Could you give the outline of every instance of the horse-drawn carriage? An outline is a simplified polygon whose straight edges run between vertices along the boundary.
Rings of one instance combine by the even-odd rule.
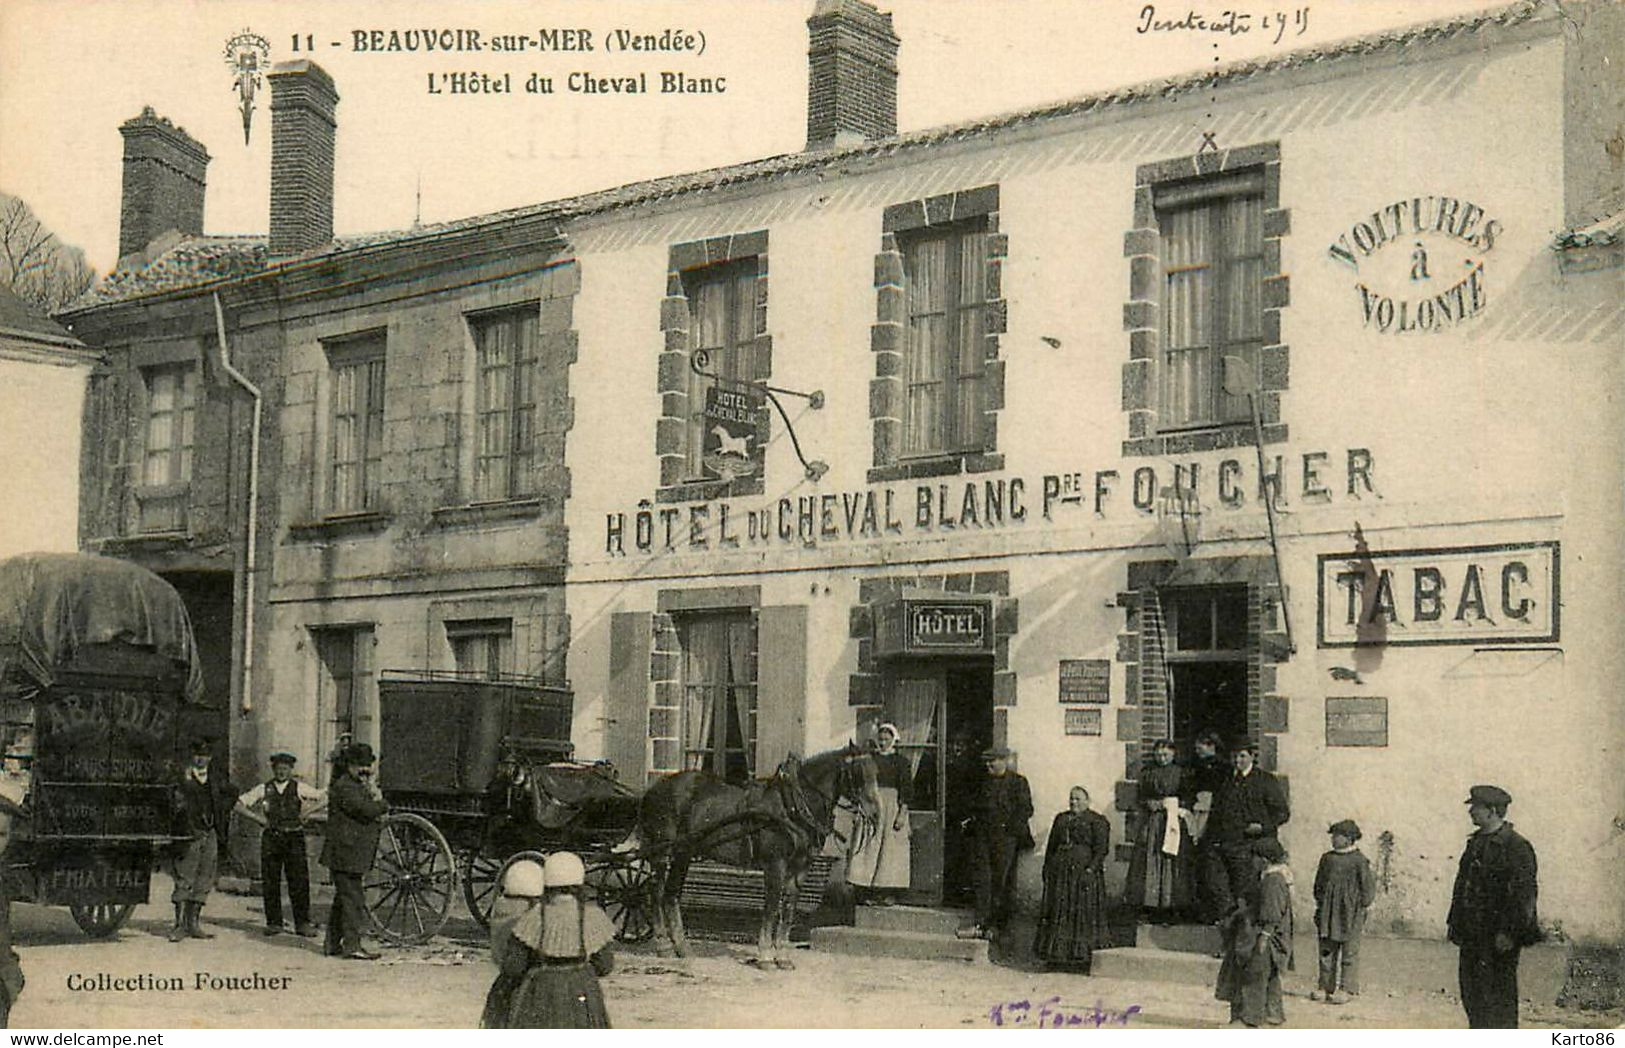
[[[679,900],[692,863],[705,858],[756,873],[762,959],[786,946],[803,876],[833,830],[837,808],[850,807],[864,832],[871,830],[877,808],[874,767],[864,751],[852,746],[800,760],[789,756],[768,780],[732,785],[699,771],[685,771],[658,781],[644,794],[617,782],[609,765],[573,762],[571,736],[573,693],[527,678],[476,679],[451,672],[386,672],[380,676],[380,786],[390,804],[377,859],[363,883],[370,913],[384,936],[401,943],[423,942],[446,925],[458,887],[471,915],[485,926],[503,874],[513,862],[565,849],[582,856],[588,885],[625,942],[646,940],[659,932],[681,953],[685,943]]]
[[[615,848],[629,836],[637,817],[639,794],[616,781],[609,765],[573,762],[570,738],[573,696],[569,690],[524,677],[476,678],[449,672],[386,672],[380,676],[380,786],[390,804],[375,865],[362,884],[370,911],[384,936],[401,943],[423,942],[443,928],[450,917],[455,895],[460,893],[471,916],[486,927],[502,874],[514,862],[566,849],[578,853],[587,865],[588,881],[624,941],[642,941],[654,932],[644,904],[649,867],[636,856]]]
[[[78,926],[93,937],[111,936],[149,895],[151,874],[162,849],[170,844],[179,754],[188,712],[202,703],[203,683],[189,618],[180,597],[166,581],[132,563],[82,554],[29,554],[0,562],[0,727],[6,748],[0,778],[0,822],[10,834],[3,861],[8,899],[68,907]]]

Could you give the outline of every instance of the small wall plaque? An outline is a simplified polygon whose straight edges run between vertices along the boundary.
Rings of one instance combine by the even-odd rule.
[[[1388,700],[1384,697],[1327,697],[1326,702],[1326,746],[1351,747],[1386,747],[1388,743]]]
[[[1107,659],[1061,659],[1059,663],[1059,701],[1064,704],[1088,703],[1093,704],[1109,704],[1112,662]]]
[[[1103,734],[1103,711],[1097,709],[1069,708],[1064,711],[1064,734],[1071,736],[1099,736]]]

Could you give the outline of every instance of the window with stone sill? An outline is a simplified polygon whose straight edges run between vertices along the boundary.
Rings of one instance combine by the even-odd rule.
[[[467,318],[474,341],[473,478],[471,494],[474,503],[497,502],[525,498],[537,495],[535,475],[537,437],[538,305],[532,304],[477,314]]]
[[[1155,195],[1161,249],[1161,319],[1162,347],[1158,371],[1158,429],[1164,432],[1252,423],[1252,410],[1248,391],[1257,389],[1260,351],[1263,343],[1262,312],[1263,253],[1262,244],[1263,178],[1260,171],[1158,186]]]
[[[501,680],[515,672],[513,646],[513,626],[511,618],[457,621],[448,621],[445,625],[446,634],[452,650],[456,669],[460,675],[491,680]]]
[[[331,517],[353,516],[374,513],[380,508],[380,483],[384,441],[385,335],[381,333],[327,344],[331,382],[331,447],[327,515]]]
[[[686,482],[719,481],[705,466],[706,406],[708,391],[714,387],[732,391],[734,383],[755,381],[757,374],[755,316],[756,290],[758,280],[757,259],[750,258],[690,271],[682,277],[689,308],[690,362],[696,354],[703,354],[713,378],[700,375],[691,366],[687,371],[688,417],[685,435]]]
[[[192,362],[148,368],[143,371],[146,401],[141,482],[138,488],[139,530],[144,533],[185,531],[194,450],[198,393],[198,369]]]
[[[906,307],[901,457],[907,460],[983,451],[985,441],[986,375],[984,346],[986,287],[986,230],[984,221],[978,220],[956,226],[923,230],[897,237],[903,260]]]
[[[890,204],[883,210],[881,244],[874,263],[876,313],[869,343],[875,365],[868,395],[874,456],[867,477],[871,483],[1002,469],[1004,464],[997,450],[997,415],[1004,406],[1004,364],[1000,357],[1000,337],[1006,329],[1007,309],[1003,275],[1009,240],[999,227],[999,186],[993,184]]]

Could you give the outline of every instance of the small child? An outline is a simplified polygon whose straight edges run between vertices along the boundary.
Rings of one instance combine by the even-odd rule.
[[[585,897],[583,862],[574,853],[560,852],[549,855],[543,868],[545,892],[540,906],[528,910],[512,925],[512,948],[501,959],[502,972],[518,975],[506,1011],[505,1028],[608,1028],[610,1024],[598,979],[613,968],[611,945],[615,931],[604,911]]]
[[[491,959],[500,971],[489,991],[479,1024],[481,1029],[502,1029],[508,1027],[513,995],[527,970],[524,946],[516,937],[515,929],[520,920],[533,911],[539,915],[545,884],[544,866],[532,860],[525,859],[512,863],[503,875],[500,896],[494,903],[490,917]]]
[[[1293,878],[1284,849],[1277,840],[1270,838],[1254,843],[1253,852],[1264,865],[1256,886],[1243,895],[1222,923],[1226,947],[1218,975],[1215,996],[1230,1003],[1231,1022],[1256,1027],[1262,1023],[1278,1026],[1285,1022],[1281,981],[1282,973],[1292,969],[1293,914],[1292,901]]]
[[[1323,1000],[1331,1004],[1342,1004],[1359,992],[1358,970],[1359,950],[1367,910],[1374,901],[1376,884],[1369,861],[1354,845],[1362,837],[1358,824],[1345,818],[1329,826],[1332,849],[1321,856],[1314,884],[1319,961],[1318,987],[1310,995],[1311,1000]]]

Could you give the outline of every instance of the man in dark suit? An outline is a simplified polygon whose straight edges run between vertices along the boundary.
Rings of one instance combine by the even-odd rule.
[[[1034,847],[1029,824],[1033,809],[1029,785],[1024,777],[1010,769],[1010,751],[996,746],[983,754],[987,774],[979,785],[969,823],[976,902],[976,926],[960,931],[963,938],[989,938],[1008,920],[1012,906],[1017,858],[1020,851]]]
[[[334,762],[333,777],[328,793],[328,822],[320,862],[330,870],[336,891],[328,922],[324,953],[359,960],[376,960],[380,955],[365,948],[360,934],[367,921],[361,880],[374,862],[381,829],[381,818],[389,809],[373,779],[377,757],[367,743],[353,743],[341,750]]]
[[[215,884],[219,856],[226,852],[230,816],[236,800],[236,793],[224,774],[212,770],[211,743],[201,739],[192,744],[189,765],[183,773],[175,793],[174,835],[182,839],[171,869],[174,885],[172,896],[175,924],[167,936],[171,943],[187,938],[210,939],[213,935],[202,930],[199,923],[201,911]]]
[[[1232,747],[1233,774],[1220,785],[1208,822],[1204,840],[1209,842],[1204,878],[1208,899],[1220,917],[1255,884],[1262,865],[1257,848],[1267,842],[1278,845],[1277,829],[1289,820],[1290,812],[1286,794],[1278,778],[1256,766],[1258,747],[1251,739],[1239,739]]]
[[[1471,1028],[1516,1028],[1518,1024],[1518,965],[1522,947],[1541,941],[1537,912],[1537,859],[1532,845],[1504,818],[1512,797],[1503,789],[1490,785],[1475,785],[1469,790],[1468,813],[1477,830],[1468,840],[1460,862],[1447,921],[1448,939],[1459,947],[1458,975],[1461,998]]]

